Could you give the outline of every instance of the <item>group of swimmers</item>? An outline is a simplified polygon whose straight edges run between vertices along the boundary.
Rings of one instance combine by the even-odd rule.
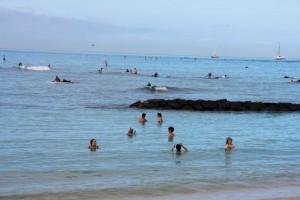
[[[129,70],[130,69],[126,69],[126,72],[130,74],[133,74],[131,73],[136,74],[137,74],[137,70],[138,69],[134,68],[133,73],[131,69]]]
[[[172,152],[181,153],[181,148],[185,152],[189,151],[188,150],[182,143],[177,143],[179,144],[174,144],[172,148],[171,149]],[[97,143],[95,139],[91,139],[93,140],[90,140],[90,144],[89,149],[92,151],[96,151],[96,150],[101,148],[101,146],[97,146]],[[225,149],[234,149],[235,145],[231,142],[234,140],[230,137],[227,137],[226,140]],[[169,141],[173,141],[174,136],[175,138],[174,130],[175,130],[173,126],[169,126],[171,127],[168,127],[168,139]],[[142,113],[141,117],[138,118],[138,122],[142,123],[143,124],[147,122],[146,115],[146,113]],[[127,133],[127,136],[131,137],[135,135],[136,134],[135,130],[131,127],[130,127]],[[157,121],[160,126],[163,122],[162,114],[160,112],[158,113],[157,114]]]

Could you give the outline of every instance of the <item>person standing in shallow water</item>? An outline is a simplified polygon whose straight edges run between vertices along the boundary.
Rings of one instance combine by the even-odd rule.
[[[97,143],[95,139],[91,139],[93,140],[90,140],[90,144],[89,149],[92,151],[97,151],[95,150],[100,148],[101,147],[97,146]]]
[[[162,118],[162,114],[161,113],[157,113],[158,123],[161,124],[162,124],[163,120]]]
[[[145,113],[142,113],[142,115],[138,120],[138,122],[144,123],[148,121],[147,120],[146,117],[145,119],[146,115]]]
[[[233,143],[231,142],[233,141],[231,137],[227,137],[226,140],[225,149],[233,149],[235,147]]]
[[[181,146],[184,150],[184,152],[187,152],[189,150],[181,143],[177,144],[176,145],[174,144],[173,148],[170,150],[177,153],[181,153]]]
[[[174,132],[174,127],[170,126],[168,129],[168,140],[171,141],[173,140],[174,136],[175,136],[173,132]]]

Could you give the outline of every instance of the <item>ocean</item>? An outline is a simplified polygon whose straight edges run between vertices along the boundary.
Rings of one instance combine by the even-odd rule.
[[[291,83],[291,79],[283,76],[293,76],[295,80],[300,79],[300,59],[287,59],[283,61],[275,61],[271,58],[249,58],[227,57],[216,59],[205,57],[187,57],[179,56],[57,52],[25,51],[0,50],[0,55],[5,55],[6,61],[0,60],[0,135],[0,199],[189,199],[278,199],[300,197],[300,112],[208,112],[173,110],[139,110],[128,106],[139,100],[155,99],[200,99],[209,100],[226,99],[232,101],[286,102],[300,103],[300,83]],[[16,67],[21,61],[23,65],[38,66],[51,65],[51,71],[38,71],[22,70]],[[174,154],[170,149],[176,143],[183,143],[188,149],[188,153]],[[153,91],[145,88],[148,82],[157,86],[164,86],[169,89],[163,92]],[[228,136],[232,137],[235,149],[229,151],[224,149],[225,141]],[[91,139],[96,139],[101,148],[96,151],[90,151],[88,147]],[[72,80],[74,84],[66,83],[56,84],[52,82],[57,74],[61,79]],[[174,126],[174,141],[168,141],[168,126]],[[214,77],[226,75],[228,78],[209,79],[205,77],[210,71]],[[145,112],[147,121],[144,125],[136,120]],[[133,138],[126,135],[130,126],[137,132]],[[156,114],[162,112],[163,123],[158,125]],[[125,71],[134,68],[138,70],[138,74],[131,74]],[[102,75],[96,72],[103,67]],[[157,77],[151,76],[156,72],[160,75]]]

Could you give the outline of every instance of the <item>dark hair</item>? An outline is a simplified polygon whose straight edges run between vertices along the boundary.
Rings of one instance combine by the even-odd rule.
[[[162,114],[161,113],[157,113],[158,116],[161,117],[162,117]]]
[[[176,144],[176,147],[177,151],[181,151],[181,144]]]
[[[92,142],[96,139],[91,139],[90,141],[90,145],[92,148]]]
[[[147,115],[144,113],[142,113],[142,117],[145,117]]]
[[[168,129],[169,131],[174,132],[174,127],[170,126]]]
[[[231,137],[227,137],[226,140],[226,144],[228,144],[228,141],[231,140],[232,142],[232,138]]]

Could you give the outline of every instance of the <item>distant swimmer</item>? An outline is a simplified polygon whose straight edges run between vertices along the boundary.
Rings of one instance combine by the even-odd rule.
[[[129,71],[127,68],[126,70],[127,74]]]
[[[48,68],[50,68],[50,64],[48,64]]]
[[[137,74],[137,70],[138,69],[134,68],[134,74]]]
[[[158,124],[159,122],[160,126],[163,122],[162,115],[161,113],[157,113]]]
[[[282,78],[293,78],[295,77],[289,76],[285,76]]]
[[[147,120],[146,117],[145,119],[146,115],[145,113],[142,113],[142,115],[138,120],[138,122],[144,123],[148,121]]]
[[[151,76],[156,77],[158,77],[158,73],[156,72]]]
[[[72,81],[64,79],[61,81],[59,77],[57,75],[53,81],[53,82],[60,83],[58,82],[72,83]]]
[[[97,146],[97,143],[95,139],[91,139],[93,140],[90,140],[90,144],[89,149],[92,151],[96,151],[96,149],[100,149],[101,147],[102,146]]]
[[[98,73],[102,74],[103,68],[99,69],[101,70],[97,70]]]
[[[181,143],[177,144],[175,146],[175,143],[171,150],[172,151],[176,153],[181,153],[181,148],[183,148],[185,153],[186,152],[189,150]]]
[[[105,66],[108,67],[108,62],[109,61],[105,60]]]
[[[18,65],[19,67],[22,66],[22,62],[21,61]]]
[[[175,135],[174,134],[174,127],[170,126],[168,129],[168,140],[171,141],[172,141]]]
[[[210,73],[212,72],[208,73],[206,77],[208,78],[212,78],[212,73]]]
[[[3,62],[7,61],[6,60],[5,53],[3,56]]]
[[[300,79],[296,80],[291,80],[291,82],[295,83],[299,83],[300,81]]]
[[[150,88],[151,84],[149,81],[147,85],[148,86],[149,86]]]
[[[225,149],[233,149],[235,147],[233,143],[231,142],[233,141],[231,137],[227,137],[226,140]]]
[[[61,82],[60,78],[57,76],[56,76],[53,82]]]

